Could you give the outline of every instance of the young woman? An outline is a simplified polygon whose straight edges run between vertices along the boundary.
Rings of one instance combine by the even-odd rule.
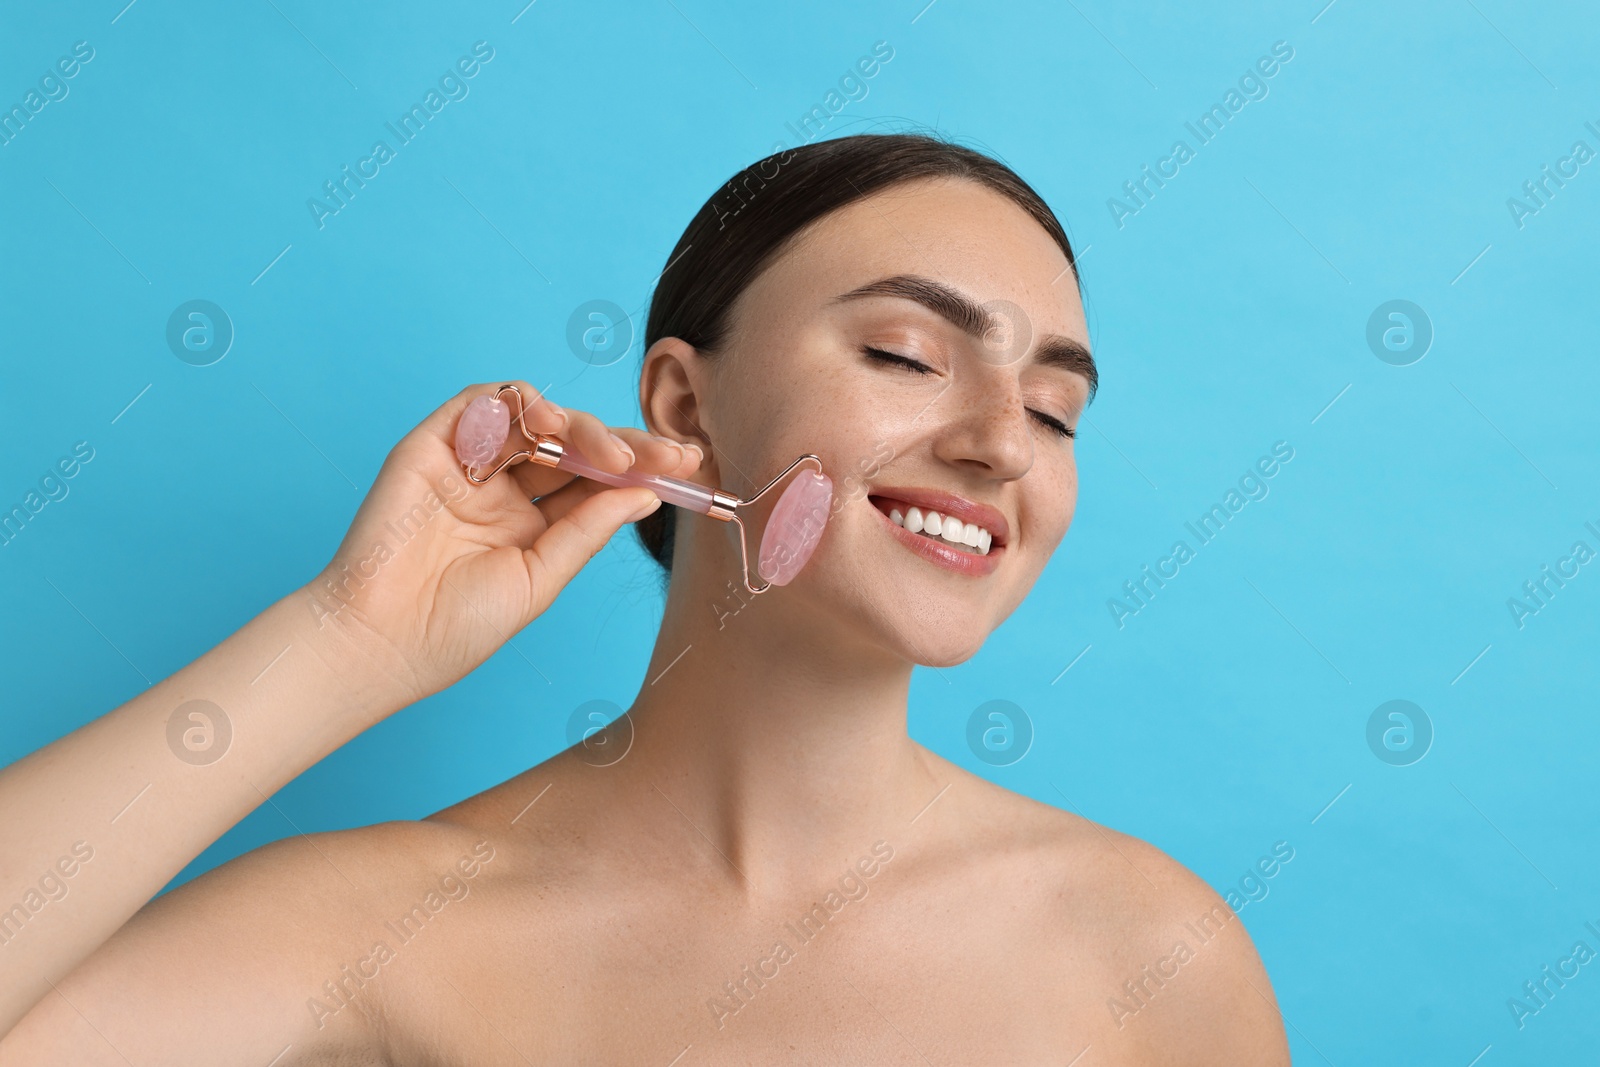
[[[730,525],[674,513],[643,488],[614,489],[524,462],[478,486],[464,481],[452,437],[466,405],[499,383],[466,388],[394,447],[329,568],[182,671],[0,774],[0,906],[25,901],[0,921],[0,1064],[718,1064],[723,1063],[1288,1064],[1284,1033],[1267,978],[1242,924],[1212,890],[1156,848],[974,777],[908,739],[906,706],[912,666],[963,663],[1028,593],[1067,530],[1076,500],[1073,430],[1096,385],[1071,248],[1051,209],[1012,171],[981,154],[918,135],[869,135],[818,143],[766,158],[739,174],[696,214],[670,258],[651,305],[639,393],[647,434],[556,407],[522,382],[531,430],[555,433],[610,470],[672,474],[747,496],[803,453],[817,453],[835,483],[835,503],[816,554],[789,586],[738,599],[739,548]],[[424,820],[284,838],[149,901],[197,853],[299,772],[391,713],[460,679],[543,612],[581,566],[628,521],[671,578],[647,678],[623,721],[527,772]],[[232,731],[225,759],[175,759],[184,731],[220,729],[219,708]],[[389,524],[410,521],[406,542],[375,557]]]

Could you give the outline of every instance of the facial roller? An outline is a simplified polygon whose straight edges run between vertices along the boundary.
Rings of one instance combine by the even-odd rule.
[[[454,447],[469,481],[481,485],[513,463],[528,460],[617,487],[642,486],[653,490],[663,502],[738,525],[744,585],[755,595],[775,585],[787,585],[806,564],[819,541],[831,509],[832,484],[814,453],[801,456],[748,500],[685,480],[631,471],[615,474],[599,469],[577,449],[551,435],[531,432],[524,423],[526,401],[517,385],[506,384],[491,395],[482,395],[471,401],[458,422]],[[762,534],[757,571],[764,583],[757,587],[750,583],[746,528],[737,510],[755,503],[798,467],[808,462],[816,468],[802,472],[779,496]],[[474,472],[496,462],[510,434],[512,413],[503,396],[515,392],[519,401],[515,419],[522,434],[534,447],[508,455],[481,478]]]

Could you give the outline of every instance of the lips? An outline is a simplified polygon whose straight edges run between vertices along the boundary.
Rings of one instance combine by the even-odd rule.
[[[897,508],[904,516],[912,506],[918,508],[922,513],[935,512],[942,517],[954,517],[964,524],[971,523],[987,531],[991,535],[993,547],[1001,547],[1009,543],[1009,526],[1003,514],[995,508],[940,490],[905,487],[875,487],[868,497],[884,515]]]
[[[941,491],[895,487],[876,489],[868,497],[892,537],[929,561],[960,573],[980,577],[992,573],[998,566],[1010,533],[1006,521],[997,510]],[[970,530],[975,526],[982,534],[974,540],[988,539],[987,552],[976,546],[963,544],[964,538],[944,538],[906,529],[906,515],[914,508],[923,513],[938,513],[945,525],[941,528],[954,530],[951,520]]]

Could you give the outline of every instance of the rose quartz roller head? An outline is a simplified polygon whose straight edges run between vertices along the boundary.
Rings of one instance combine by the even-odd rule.
[[[483,484],[506,467],[526,459],[617,487],[642,486],[651,489],[664,502],[738,525],[745,588],[757,594],[775,585],[788,585],[806,564],[820,539],[831,510],[832,486],[817,455],[802,455],[752,497],[744,499],[685,480],[630,471],[618,475],[597,468],[580,451],[550,435],[530,432],[523,419],[525,401],[518,386],[507,384],[491,395],[475,397],[460,417],[456,432],[456,452],[470,482]],[[781,494],[768,519],[761,539],[757,570],[763,585],[751,585],[744,523],[736,511],[759,500],[799,465],[810,462],[817,469],[803,471]],[[510,434],[513,412],[501,397],[514,392],[519,400],[516,420],[522,434],[534,447],[510,455],[481,478],[474,471],[495,464]]]

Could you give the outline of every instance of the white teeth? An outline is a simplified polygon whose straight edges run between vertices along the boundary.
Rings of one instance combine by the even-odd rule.
[[[943,516],[933,511],[925,511],[912,505],[903,515],[898,508],[892,508],[888,513],[890,520],[908,531],[942,539],[949,543],[972,549],[977,555],[987,555],[992,547],[992,535],[988,530],[973,523],[965,523],[952,516]]]

